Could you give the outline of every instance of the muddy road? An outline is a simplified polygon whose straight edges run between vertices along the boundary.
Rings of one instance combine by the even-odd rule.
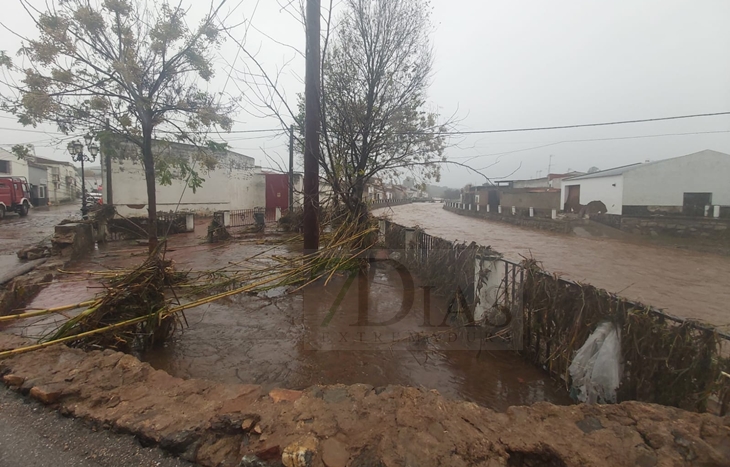
[[[406,226],[420,226],[428,233],[448,240],[473,241],[485,246],[489,245],[509,259],[520,260],[522,256],[532,256],[543,264],[547,270],[573,280],[587,282],[599,287],[662,309],[674,315],[701,320],[720,326],[730,327],[730,257],[648,244],[640,240],[627,239],[599,238],[551,233],[512,226],[508,224],[463,216],[444,210],[439,203],[417,203],[375,210],[376,215],[388,215],[393,221]]]
[[[52,236],[54,232],[54,226],[64,219],[75,218],[80,218],[80,206],[76,204],[68,204],[58,206],[33,208],[25,218],[13,213],[7,213],[5,218],[0,221],[0,255],[13,255],[20,249],[31,244],[39,242]]]

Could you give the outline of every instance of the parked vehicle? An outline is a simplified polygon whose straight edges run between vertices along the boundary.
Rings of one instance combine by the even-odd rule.
[[[0,177],[0,219],[4,218],[7,212],[15,212],[22,216],[26,216],[31,208],[30,196],[30,188],[26,177]]]

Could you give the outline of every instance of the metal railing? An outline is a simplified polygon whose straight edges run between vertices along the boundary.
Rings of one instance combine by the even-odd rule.
[[[597,320],[611,320],[629,330],[625,324],[646,325],[646,336],[663,332],[672,339],[687,338],[698,345],[694,359],[704,365],[713,358],[721,370],[719,379],[692,378],[679,388],[669,389],[661,385],[660,380],[678,381],[687,369],[677,366],[685,363],[670,362],[671,349],[665,354],[643,355],[632,347],[624,347],[623,362],[626,369],[619,392],[620,400],[639,400],[694,408],[699,411],[710,410],[725,415],[730,408],[730,371],[723,358],[730,349],[730,334],[710,325],[672,315],[663,311],[594,287],[558,277],[538,268],[534,262],[517,263],[500,257],[497,253],[475,244],[456,243],[387,221],[381,221],[382,237],[387,248],[405,250],[405,263],[418,271],[419,277],[432,285],[437,293],[450,297],[459,292],[470,299],[473,307],[480,268],[475,262],[484,258],[499,258],[493,263],[501,266],[498,304],[511,312],[513,320],[519,320],[522,335],[513,335],[523,356],[569,386],[570,380],[568,369],[574,354],[598,324]],[[665,365],[652,368],[654,378],[645,378],[640,369],[645,360],[665,361]],[[592,305],[594,312],[587,319],[588,311],[583,310]],[[707,343],[716,338],[717,346]]]
[[[255,209],[231,210],[229,212],[229,224],[225,226],[233,228],[240,227],[251,226],[256,224],[256,218],[255,214],[260,213],[264,214],[265,223],[272,223],[276,222],[276,208],[253,208]]]

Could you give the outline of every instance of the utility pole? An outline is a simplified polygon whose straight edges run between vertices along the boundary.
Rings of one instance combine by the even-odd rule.
[[[319,247],[319,225],[318,220],[319,198],[319,180],[318,169],[319,159],[320,103],[320,0],[307,0],[306,11],[306,63],[305,86],[305,140],[304,163],[304,204],[303,223],[304,253],[309,254],[317,251]]]
[[[548,178],[551,170],[551,164],[553,156],[554,155],[550,155],[549,157],[548,172],[547,170]]]
[[[293,193],[294,195],[294,124],[290,125],[289,158],[289,199],[288,208],[290,213],[293,212],[294,206]]]

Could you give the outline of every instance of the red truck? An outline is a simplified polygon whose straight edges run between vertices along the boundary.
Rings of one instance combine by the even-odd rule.
[[[15,212],[22,216],[26,216],[31,208],[30,197],[30,187],[25,177],[0,177],[0,219],[4,218],[7,212]]]

